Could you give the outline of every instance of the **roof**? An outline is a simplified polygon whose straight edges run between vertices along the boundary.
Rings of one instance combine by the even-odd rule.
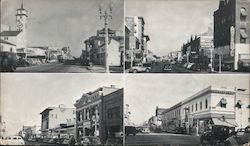
[[[22,31],[4,31],[0,33],[0,36],[16,36]]]
[[[10,45],[16,46],[16,45],[4,40],[0,39],[0,43],[2,43]]]
[[[49,107],[47,108],[40,113],[40,114],[44,114],[42,113],[55,109],[55,107]]]

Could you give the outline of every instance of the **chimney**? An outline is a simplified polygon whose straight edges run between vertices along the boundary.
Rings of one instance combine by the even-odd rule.
[[[111,85],[111,88],[115,88],[115,85]]]

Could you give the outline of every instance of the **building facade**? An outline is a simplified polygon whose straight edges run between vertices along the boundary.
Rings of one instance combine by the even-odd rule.
[[[145,23],[143,17],[140,17],[137,16],[133,17],[125,17],[125,58],[126,68],[136,65],[140,63],[148,61],[147,60],[148,51],[147,43],[150,39],[148,35],[145,35],[144,31],[144,27]]]
[[[111,87],[101,87],[94,91],[83,94],[82,96],[79,100],[78,99],[74,105],[76,108],[76,137],[78,140],[82,137],[87,136],[91,136],[100,137],[100,131],[103,126],[101,121],[102,121],[102,104],[102,97],[103,97],[109,94],[118,90],[120,90],[119,89],[112,85]]]
[[[41,133],[42,137],[54,137],[54,136],[58,137],[62,134],[63,135],[67,134],[67,133],[60,133],[60,129],[63,128],[67,127],[71,127],[75,125],[76,113],[75,108],[67,108],[63,105],[59,105],[58,107],[49,107],[44,110],[40,113],[42,117],[41,124]],[[73,134],[71,133],[69,133],[68,134]],[[72,130],[74,131],[76,130]],[[74,132],[73,133],[74,134]]]
[[[10,42],[12,44],[16,45],[16,48],[19,49],[23,48],[27,48],[27,25],[28,11],[23,7],[23,3],[22,3],[20,8],[16,10],[16,30],[11,30],[10,26],[9,29],[10,30],[5,30],[0,33],[1,38],[2,40]]]
[[[211,63],[211,56],[213,59],[214,53],[213,40],[213,31],[211,27],[210,26],[206,32],[194,37],[192,35],[191,37],[186,44],[183,44],[182,50],[182,54],[185,55],[185,62],[190,63],[194,63],[198,65],[204,69],[206,69],[208,68],[208,64]]]
[[[98,65],[105,65],[105,31],[103,28],[102,30],[98,30],[96,36],[92,36],[86,40],[84,41],[85,45],[85,50],[83,50],[81,55],[80,57],[83,62],[82,64],[87,64],[91,62],[92,63]],[[109,65],[112,66],[122,66],[123,64],[123,52],[124,44],[123,40],[124,38],[122,32],[122,31],[108,29],[109,40],[108,43],[108,51],[107,49],[108,56],[107,60]]]
[[[182,102],[178,103],[172,107],[163,111],[162,116],[162,127],[163,131],[170,132],[174,131],[176,127],[181,127],[181,117],[180,113],[181,111],[181,107],[182,103],[180,103]]]
[[[107,95],[102,97],[102,116],[101,121],[102,125],[100,133],[100,136],[103,144],[104,143],[109,139],[112,138],[121,138],[122,140],[121,134],[123,131],[123,89],[119,89],[119,90],[113,92]]]
[[[180,102],[164,112],[163,117],[163,123],[165,123],[163,127],[172,128],[168,126],[178,127],[177,126],[185,127],[188,133],[202,133],[211,125],[222,125],[231,127],[242,128],[247,127],[250,123],[250,112],[249,107],[250,102],[249,93],[248,89],[228,88],[224,87],[218,88],[210,86],[209,87]],[[169,121],[171,124],[168,125]]]
[[[250,0],[220,0],[219,4],[219,8],[214,13],[214,43],[217,65],[221,62],[224,70],[239,70],[239,62],[242,60],[250,60],[250,50],[249,52],[250,44],[250,38],[249,40],[250,32]]]

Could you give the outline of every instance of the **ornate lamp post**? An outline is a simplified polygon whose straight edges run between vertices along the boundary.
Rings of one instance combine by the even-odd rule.
[[[106,73],[109,73],[109,69],[108,58],[108,20],[111,19],[112,19],[112,8],[110,4],[109,7],[109,11],[105,10],[106,11],[102,12],[102,9],[100,5],[99,6],[100,19],[103,19],[104,20],[105,32],[105,59]]]

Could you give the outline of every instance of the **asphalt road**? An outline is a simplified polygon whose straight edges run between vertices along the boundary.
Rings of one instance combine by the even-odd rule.
[[[194,71],[183,68],[184,67],[178,67],[180,66],[174,65],[172,66],[172,70],[170,71],[165,71],[163,70],[165,65],[168,63],[166,62],[158,62],[160,63],[153,64],[152,67],[151,72],[154,73],[195,73]]]
[[[43,64],[34,66],[22,67],[18,67],[16,71],[14,72],[40,72],[57,73],[103,73],[105,72],[105,68],[102,66],[93,66],[92,68],[86,67],[88,66],[74,65],[66,65],[62,63],[45,63],[47,64]],[[110,72],[121,72],[123,71],[122,68],[118,67],[110,67]]]
[[[146,134],[138,134],[135,136],[126,136],[126,141],[124,142],[128,145],[166,145],[183,146],[198,146],[200,145],[200,141],[198,136],[194,136],[181,134],[160,133],[150,133]]]
[[[52,144],[40,142],[37,142],[25,141],[25,145],[39,146],[51,145],[55,145],[57,144]]]

